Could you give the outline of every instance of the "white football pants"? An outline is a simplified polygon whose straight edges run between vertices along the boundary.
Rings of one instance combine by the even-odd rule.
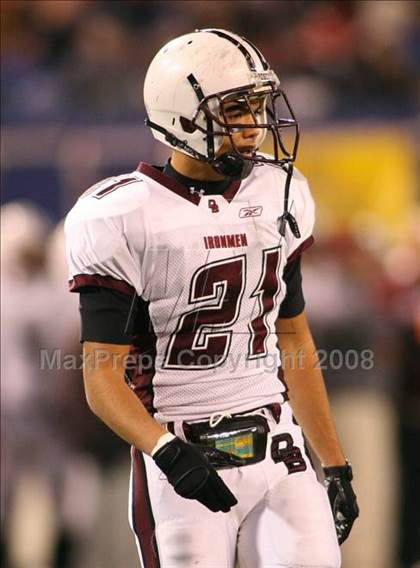
[[[293,422],[290,406],[284,402],[279,423],[266,413],[270,429],[265,460],[245,467],[219,470],[219,473],[239,502],[229,513],[213,513],[197,501],[184,499],[177,494],[152,459],[136,450],[132,450],[132,470],[130,486],[130,524],[135,534],[142,568],[235,568],[237,562],[241,568],[340,568],[340,553],[329,503],[325,489],[318,481],[306,452],[300,427]],[[298,460],[279,461],[284,454],[275,451],[286,446],[297,448]]]

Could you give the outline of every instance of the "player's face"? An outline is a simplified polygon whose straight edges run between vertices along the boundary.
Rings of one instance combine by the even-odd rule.
[[[222,145],[217,154],[219,156],[234,149],[245,156],[251,156],[260,146],[264,139],[264,131],[260,128],[256,128],[255,125],[265,121],[265,112],[266,102],[265,97],[254,97],[247,102],[243,99],[232,100],[223,104],[223,120],[230,126],[237,124],[249,124],[249,128],[239,128],[232,133],[232,139],[228,136],[224,137]]]

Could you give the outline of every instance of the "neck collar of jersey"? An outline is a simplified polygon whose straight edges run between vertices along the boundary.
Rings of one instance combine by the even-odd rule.
[[[163,171],[163,167],[156,166],[141,162],[140,162],[137,168],[137,171],[149,177],[166,188],[187,200],[196,205],[200,203],[201,196],[199,190],[191,190],[191,188],[181,183],[175,179],[166,175]],[[223,193],[222,196],[230,203],[238,191],[241,183],[241,180],[233,180]],[[201,183],[197,179],[197,184]]]
[[[179,182],[180,184],[204,193],[204,195],[223,195],[230,185],[232,180],[226,178],[222,180],[213,181],[207,180],[198,180],[184,175],[177,171],[172,165],[170,160],[168,160],[163,169],[163,173]]]

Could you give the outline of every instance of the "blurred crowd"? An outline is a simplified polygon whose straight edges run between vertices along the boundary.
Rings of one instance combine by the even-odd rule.
[[[419,3],[409,1],[327,1],[253,0],[232,2],[228,0],[196,1],[137,1],[133,0],[105,1],[74,0],[70,1],[8,0],[2,2],[2,28],[3,120],[7,122],[56,120],[64,122],[137,119],[142,103],[139,94],[145,70],[154,53],[170,38],[200,27],[223,27],[252,38],[279,74],[294,103],[298,117],[312,120],[367,116],[410,116],[417,110],[420,91],[418,77],[420,54],[418,21]]]
[[[137,158],[164,160],[141,127],[143,114],[141,86],[146,68],[157,49],[170,38],[199,27],[226,27],[251,38],[278,72],[300,121],[306,126],[346,119],[411,119],[419,110],[420,91],[417,71],[420,63],[419,2],[406,1],[157,1],[14,0],[2,2],[2,47],[3,189],[6,203],[1,208],[2,342],[1,564],[8,568],[133,568],[139,564],[126,517],[129,464],[127,447],[91,415],[84,400],[81,369],[77,296],[68,293],[62,224],[60,220],[79,194],[97,179],[134,169]],[[353,463],[361,515],[344,550],[344,568],[420,568],[420,375],[420,213],[413,194],[411,212],[397,238],[386,239],[372,233],[367,239],[349,229],[315,234],[317,244],[304,255],[304,285],[308,311],[344,448]]]

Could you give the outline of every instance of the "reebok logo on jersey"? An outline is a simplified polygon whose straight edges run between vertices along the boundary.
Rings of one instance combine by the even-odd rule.
[[[235,248],[248,246],[247,237],[245,233],[240,234],[220,235],[208,236],[204,236],[205,249],[226,248]]]
[[[255,206],[251,207],[245,207],[240,209],[239,213],[239,217],[242,218],[252,217],[261,216],[263,208],[262,206]]]

